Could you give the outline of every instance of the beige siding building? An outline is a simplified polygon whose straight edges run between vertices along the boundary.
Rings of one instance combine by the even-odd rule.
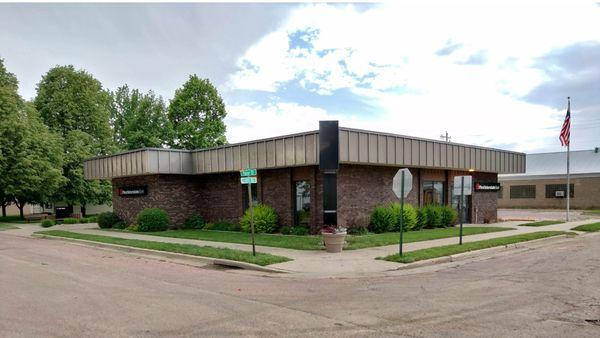
[[[501,190],[498,197],[498,208],[566,208],[566,152],[556,152],[554,153],[528,154],[526,161],[526,172],[522,174],[499,175],[498,179],[501,184]],[[600,208],[600,152],[597,148],[592,150],[576,151],[571,151],[570,166],[571,178],[570,207],[577,209]]]

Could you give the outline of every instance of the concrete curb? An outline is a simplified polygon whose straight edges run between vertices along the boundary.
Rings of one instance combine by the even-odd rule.
[[[250,263],[230,260],[184,254],[140,248],[133,247],[115,244],[104,243],[80,239],[68,238],[34,233],[31,237],[64,241],[101,248],[110,249],[132,253],[137,253],[152,256],[158,256],[171,259],[179,259],[196,263],[200,262],[213,265],[226,266],[262,272],[277,273],[288,273],[290,272],[282,269],[262,266]]]
[[[541,242],[545,243],[570,237],[569,235],[564,234],[560,235],[543,238],[522,242],[472,251],[425,260],[419,261],[412,263],[406,263],[396,268],[387,271],[406,270],[434,265],[459,261],[502,252],[518,249],[532,249],[542,246],[540,245],[535,245]],[[533,246],[529,244],[534,244]]]

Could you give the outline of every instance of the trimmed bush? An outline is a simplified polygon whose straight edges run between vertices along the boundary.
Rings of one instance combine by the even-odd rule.
[[[270,206],[262,204],[257,204],[254,208],[254,228],[256,233],[273,233],[277,228],[278,217],[275,211]],[[250,225],[250,209],[247,209],[243,216],[241,217],[240,222],[242,229],[247,232],[251,232]]]
[[[417,210],[417,223],[414,229],[412,230],[420,230],[426,227],[429,221],[428,216],[428,214],[424,208],[421,208]]]
[[[109,228],[110,228],[116,223],[120,221],[120,218],[113,212],[106,212],[99,214],[97,217],[97,222],[99,227],[104,229]]]
[[[132,224],[131,224],[125,229],[128,231],[137,232],[138,230],[138,225],[134,223]]]
[[[139,212],[136,218],[136,222],[138,225],[138,232],[146,232],[163,231],[167,230],[170,222],[170,220],[166,211],[160,208],[148,208]]]
[[[203,229],[205,225],[205,222],[202,216],[198,214],[192,214],[184,223],[182,228],[185,229]]]
[[[394,215],[391,209],[386,206],[378,205],[374,209],[372,213],[368,230],[374,233],[381,233],[389,231],[389,229],[393,228],[394,222]]]
[[[400,223],[400,214],[401,208],[399,203],[395,202],[384,206],[380,205],[375,207],[371,215],[371,221],[368,230],[375,233],[379,233],[395,231],[399,231]],[[403,230],[408,231],[413,230],[417,225],[417,212],[413,206],[405,203],[404,207],[403,220]]]
[[[90,223],[89,219],[84,217],[80,218],[79,219],[79,223],[81,224],[85,224]]]
[[[282,226],[280,230],[281,234],[286,235],[290,235],[291,233],[291,228],[288,226]]]
[[[87,223],[96,223],[97,221],[97,216],[89,216],[85,219],[87,219]]]
[[[309,229],[306,227],[300,226],[296,226],[291,229],[291,234],[294,235],[300,236],[304,236],[309,234]]]
[[[63,223],[66,224],[75,224],[79,223],[79,220],[76,218],[65,218],[64,220],[63,218]]]
[[[116,229],[120,229],[122,230],[128,228],[127,224],[123,221],[118,221],[120,222],[115,223],[112,228]]]
[[[441,206],[442,222],[442,226],[447,227],[453,226],[458,220],[458,212],[451,207],[449,206]]]
[[[45,219],[41,222],[41,226],[45,228],[51,227],[55,225],[55,222],[53,220],[49,219]]]
[[[416,226],[417,222],[417,213],[414,207],[409,204],[405,204],[403,210],[403,231],[409,231],[413,230]],[[388,207],[393,217],[393,220],[390,227],[387,231],[400,231],[400,215],[401,207],[399,203],[395,202],[388,205]]]

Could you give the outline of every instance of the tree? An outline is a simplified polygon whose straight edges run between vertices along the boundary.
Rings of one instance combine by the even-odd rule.
[[[168,143],[170,136],[170,124],[167,117],[167,109],[161,97],[157,97],[152,91],[144,94],[135,89],[131,90],[126,85],[118,88],[115,92],[111,93],[112,98],[112,102],[110,110],[111,114],[111,125],[113,129],[113,139],[115,143],[120,149],[129,150],[146,147],[161,147]]]
[[[110,94],[102,88],[101,83],[91,75],[82,70],[75,70],[73,66],[57,66],[49,70],[42,78],[41,82],[37,86],[37,93],[34,103],[44,122],[51,130],[57,132],[63,137],[72,130],[79,130],[91,135],[98,147],[100,153],[108,153],[114,150],[109,122]]]
[[[9,126],[9,117],[13,116],[23,109],[23,102],[21,98],[18,94],[18,82],[16,76],[8,71],[4,65],[4,60],[0,58],[0,121],[3,121],[0,125],[0,133],[3,135]],[[6,180],[10,153],[11,153],[11,140],[3,136],[0,140],[0,203],[2,210],[2,217],[6,216],[6,208],[13,200],[12,196],[8,195],[6,190],[7,184]]]
[[[113,142],[109,121],[110,94],[102,88],[101,83],[91,75],[82,70],[75,70],[73,66],[58,66],[51,69],[44,75],[37,87],[37,95],[34,102],[37,109],[48,127],[61,135],[64,140],[62,153],[65,159],[62,170],[66,179],[65,183],[54,197],[55,202],[62,200],[70,204],[80,203],[83,207],[82,212],[85,216],[85,204],[92,202],[97,203],[104,203],[111,199],[111,190],[106,188],[109,182],[87,182],[83,175],[83,160],[89,157],[110,153],[116,149]]]
[[[6,196],[10,196],[20,211],[20,218],[24,217],[23,209],[26,204],[42,204],[48,202],[65,181],[61,171],[62,163],[62,146],[60,136],[52,132],[44,125],[32,104],[27,103],[19,110],[5,117],[0,128],[0,138],[6,143],[2,145],[7,158],[3,174],[3,184]]]
[[[176,90],[175,95],[170,103],[168,116],[173,128],[173,139],[169,144],[174,148],[194,149],[211,147],[226,144],[225,134],[226,128],[223,120],[226,115],[225,106],[222,99],[215,88],[208,79],[201,79],[192,74],[182,88]]]

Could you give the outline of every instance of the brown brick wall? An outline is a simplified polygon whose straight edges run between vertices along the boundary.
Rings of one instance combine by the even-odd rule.
[[[370,213],[376,205],[399,201],[392,190],[392,180],[399,168],[393,167],[354,165],[341,165],[338,174],[338,225],[347,227],[356,226],[367,226],[369,222]],[[414,206],[418,206],[419,191],[418,169],[410,169],[413,176],[413,189],[409,194],[406,202]]]
[[[163,208],[168,212],[173,225],[179,225],[183,223],[187,217],[197,210],[196,206],[196,202],[200,197],[200,192],[196,185],[197,177],[193,176],[167,175],[151,175],[149,176],[142,176],[113,179],[113,202],[114,210],[120,218],[124,220],[129,224],[135,222],[136,215],[142,210],[146,208]],[[118,196],[118,188],[129,186],[148,186],[148,195],[137,197],[122,197]]]
[[[264,170],[260,170],[259,181],[260,190],[259,199],[261,203],[271,206],[277,212],[279,219],[279,223],[282,225],[293,225],[292,206],[292,176],[291,178],[292,172],[291,168],[282,168],[284,169]]]

